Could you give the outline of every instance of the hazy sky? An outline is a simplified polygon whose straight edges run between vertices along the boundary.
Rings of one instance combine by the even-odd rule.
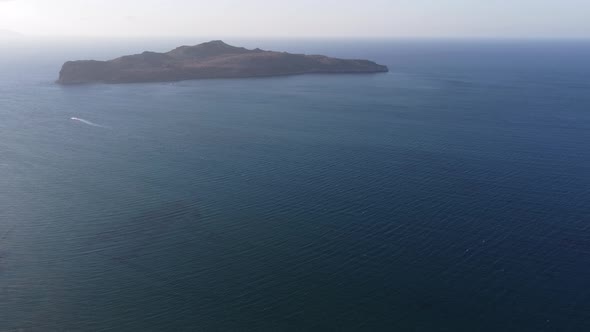
[[[590,37],[590,0],[338,0],[173,0],[0,0],[0,28],[16,31],[28,35],[115,36],[193,36],[328,37],[575,37]]]

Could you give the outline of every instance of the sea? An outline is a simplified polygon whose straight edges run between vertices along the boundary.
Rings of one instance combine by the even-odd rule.
[[[54,83],[64,60],[107,59],[148,50],[163,51],[207,41],[203,38],[147,39],[22,40],[0,43],[0,331],[590,331],[590,41],[586,40],[300,39],[226,39],[227,43],[245,47],[373,60],[390,67],[390,73],[358,75],[311,75],[271,78],[200,80],[169,83],[61,86]]]

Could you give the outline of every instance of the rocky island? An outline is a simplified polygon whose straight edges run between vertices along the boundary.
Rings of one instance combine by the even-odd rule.
[[[140,54],[125,56],[107,61],[84,60],[66,62],[61,69],[57,83],[64,84],[166,82],[196,79],[263,77],[306,74],[371,73],[388,72],[388,67],[367,60],[347,60],[318,55],[293,54],[282,52],[266,51],[258,49],[250,50],[245,48],[231,46],[221,41],[213,41],[194,46],[182,46],[166,53],[145,52]]]

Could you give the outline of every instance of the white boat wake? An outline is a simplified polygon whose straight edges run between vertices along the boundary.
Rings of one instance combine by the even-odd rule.
[[[81,122],[81,123],[95,127],[103,128],[107,128],[107,127],[97,124],[87,120],[75,117],[71,117],[71,120]]]

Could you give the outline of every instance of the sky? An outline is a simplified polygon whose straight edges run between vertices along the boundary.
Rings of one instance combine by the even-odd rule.
[[[8,30],[31,36],[161,37],[168,36],[299,37],[360,37],[381,38],[385,37],[500,38],[590,38],[590,0],[345,0],[165,0],[0,0],[0,30]]]

